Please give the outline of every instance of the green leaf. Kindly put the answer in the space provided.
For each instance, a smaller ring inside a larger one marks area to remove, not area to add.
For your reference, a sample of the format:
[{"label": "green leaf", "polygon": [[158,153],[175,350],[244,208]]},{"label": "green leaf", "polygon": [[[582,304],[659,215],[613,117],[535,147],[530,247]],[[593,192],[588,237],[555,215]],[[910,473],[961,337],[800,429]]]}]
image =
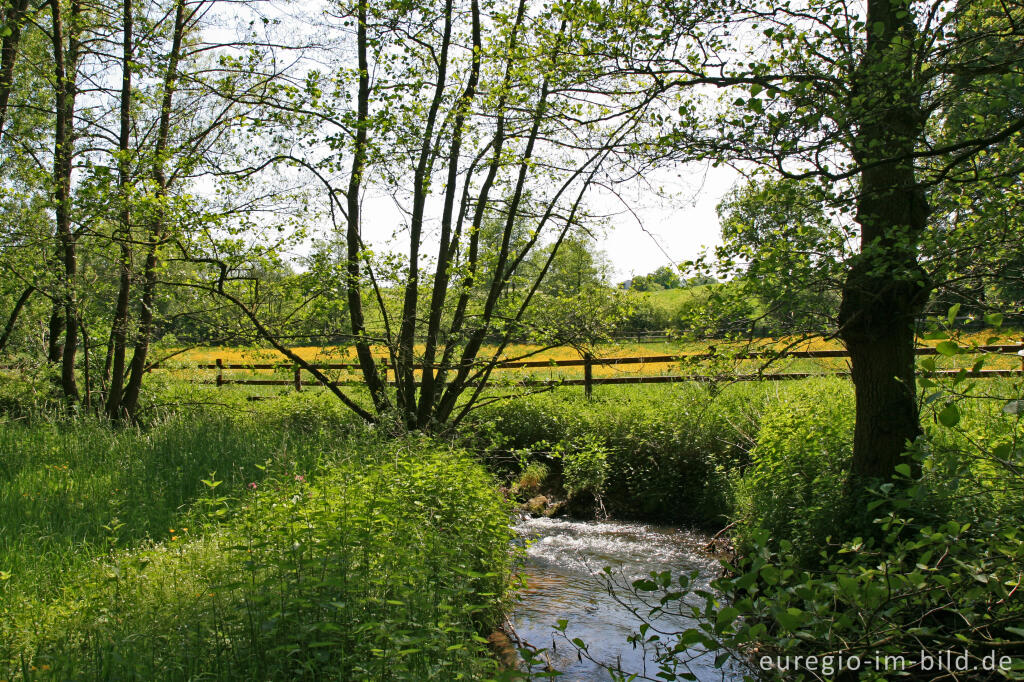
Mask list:
[{"label": "green leaf", "polygon": [[716,623],[718,627],[731,624],[736,620],[740,613],[739,609],[732,606],[724,608],[718,612],[716,619]]},{"label": "green leaf", "polygon": [[791,631],[795,630],[801,626],[803,619],[802,612],[798,609],[792,607],[784,611],[780,610],[775,615],[778,622],[785,629]]},{"label": "green leaf", "polygon": [[957,425],[960,420],[960,413],[958,407],[954,404],[950,404],[938,413],[938,418],[940,423],[945,426],[951,428]]},{"label": "green leaf", "polygon": [[952,326],[953,325],[961,307],[961,303],[957,303],[949,308],[947,315],[947,321],[948,325]]},{"label": "green leaf", "polygon": [[909,465],[905,463],[900,463],[895,468],[896,473],[904,477],[909,478],[911,475],[911,469]]},{"label": "green leaf", "polygon": [[706,640],[706,636],[694,628],[690,628],[682,633],[680,637],[680,642],[687,646],[691,646],[695,644],[704,642]]},{"label": "green leaf", "polygon": [[1003,314],[999,313],[994,313],[983,316],[985,321],[989,326],[999,329],[1002,325],[1004,320]]},{"label": "green leaf", "polygon": [[941,355],[946,356],[953,356],[958,354],[962,351],[956,342],[947,340],[939,343],[936,347],[936,351]]}]

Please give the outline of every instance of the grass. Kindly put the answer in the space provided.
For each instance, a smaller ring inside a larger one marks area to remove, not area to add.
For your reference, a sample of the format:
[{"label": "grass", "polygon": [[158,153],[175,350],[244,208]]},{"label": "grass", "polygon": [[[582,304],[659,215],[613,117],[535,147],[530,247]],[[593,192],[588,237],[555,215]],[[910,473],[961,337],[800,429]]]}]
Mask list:
[{"label": "grass", "polygon": [[435,442],[411,439],[385,441],[309,396],[275,401],[273,412],[182,414],[162,420],[146,431],[115,430],[91,421],[3,423],[0,439],[0,679],[292,679],[479,679],[495,672],[477,636],[497,619],[509,578],[508,511],[488,475],[465,454]]},{"label": "grass", "polygon": [[670,315],[676,314],[682,304],[697,296],[705,294],[708,285],[698,285],[680,288],[655,291],[639,292],[640,297],[654,307]]}]

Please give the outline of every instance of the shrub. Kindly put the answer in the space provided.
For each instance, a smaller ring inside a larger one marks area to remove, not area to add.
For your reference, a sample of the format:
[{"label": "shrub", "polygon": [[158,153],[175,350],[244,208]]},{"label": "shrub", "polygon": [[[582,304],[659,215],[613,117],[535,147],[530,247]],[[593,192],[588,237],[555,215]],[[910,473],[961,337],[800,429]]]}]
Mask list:
[{"label": "shrub", "polygon": [[[282,431],[258,409],[254,415],[164,422],[150,432],[116,431],[86,421],[57,428],[42,424],[3,432],[3,456],[13,477],[0,482],[0,501],[14,516],[4,515],[0,592],[0,678],[107,679],[348,679],[409,680],[478,678],[494,671],[477,634],[495,623],[509,579],[509,509],[482,468],[465,453],[424,438],[385,442],[366,429],[352,435]],[[137,487],[136,505],[125,504],[125,485]]]},{"label": "shrub", "polygon": [[791,386],[762,418],[751,457],[751,464],[736,482],[736,514],[741,545],[752,528],[764,529],[773,540],[786,540],[814,557],[827,536],[836,534],[838,524],[849,511],[836,503],[844,497],[844,485],[852,454],[853,412],[852,388],[845,381],[834,379]]},{"label": "shrub", "polygon": [[[760,678],[793,680],[850,679],[1023,679],[1024,603],[1018,598],[1024,554],[1024,442],[1019,385],[991,383],[987,399],[960,401],[949,391],[934,399],[936,418],[907,455],[920,464],[921,476],[911,479],[916,467],[900,464],[892,481],[882,482],[845,505],[841,479],[814,445],[837,436],[817,418],[830,412],[809,410],[807,400],[798,400],[789,417],[804,420],[795,425],[781,415],[766,418],[743,498],[747,507],[740,554],[706,590],[696,576],[653,575],[629,586],[654,606],[647,618],[674,612],[698,623],[677,633],[656,632],[646,623],[630,640],[655,650],[661,667],[658,676],[673,680],[690,674],[689,665],[696,658],[712,656],[717,666],[749,664],[747,672]],[[783,500],[764,488],[788,484],[797,490],[793,501]],[[799,483],[814,473],[821,487],[804,499]],[[820,539],[829,526],[847,531],[859,524],[863,532]],[[858,521],[842,527],[843,512]],[[956,405],[958,417],[951,419],[948,405]]]},{"label": "shrub", "polygon": [[[590,443],[604,451],[605,475],[602,498],[608,513],[618,517],[721,527],[730,503],[728,481],[730,473],[745,461],[749,432],[755,428],[767,394],[754,387],[737,387],[714,396],[708,388],[696,385],[678,385],[647,390],[632,386],[624,391],[596,391],[592,401],[570,392],[541,395],[478,410],[476,420],[466,431],[477,436],[476,445],[489,448],[496,455],[508,450],[548,450],[551,443],[567,452],[578,452],[580,443]],[[551,467],[565,466],[566,462],[552,461]]]},{"label": "shrub", "polygon": [[609,451],[596,436],[590,435],[577,439],[559,449],[563,462],[564,487],[570,498],[578,497],[582,494],[592,496],[599,510],[604,510],[602,498],[608,474],[608,461]]},{"label": "shrub", "polygon": [[52,372],[47,366],[33,370],[26,368],[11,372],[0,369],[0,419],[23,419],[47,414],[57,409],[60,405],[55,389]]},{"label": "shrub", "polygon": [[790,542],[772,540],[765,530],[749,533],[748,552],[733,565],[726,565],[727,575],[711,583],[712,591],[702,591],[692,575],[673,580],[666,574],[634,582],[631,587],[659,606],[655,613],[677,612],[700,623],[669,637],[643,629],[630,638],[656,650],[662,678],[687,674],[692,659],[712,655],[716,666],[745,661],[759,678],[787,680],[856,679],[937,679],[944,676],[967,680],[1024,679],[1024,657],[1020,657],[1024,602],[1013,597],[1020,584],[1020,567],[1024,562],[1024,516],[1020,513],[975,527],[949,520],[937,525],[916,523],[912,517],[924,491],[919,485],[887,484],[873,505],[880,531],[879,539],[854,538],[821,553],[821,569],[809,570]]}]

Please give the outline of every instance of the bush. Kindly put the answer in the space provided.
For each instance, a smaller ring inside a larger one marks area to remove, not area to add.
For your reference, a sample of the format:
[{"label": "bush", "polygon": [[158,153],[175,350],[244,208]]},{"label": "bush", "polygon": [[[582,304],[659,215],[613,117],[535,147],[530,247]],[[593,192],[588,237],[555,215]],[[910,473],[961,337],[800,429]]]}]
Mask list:
[{"label": "bush", "polygon": [[[718,667],[746,662],[750,674],[766,679],[805,680],[961,679],[965,680],[1024,679],[1024,602],[1018,597],[1024,560],[1024,432],[1019,384],[990,382],[985,399],[977,399],[980,387],[960,387],[972,400],[955,396],[956,380],[930,401],[935,418],[907,455],[920,465],[921,476],[911,479],[916,467],[901,464],[893,478],[852,497],[843,487],[843,468],[834,467],[827,454],[843,450],[843,411],[809,394],[791,402],[788,412],[764,417],[754,463],[743,480],[740,497],[744,513],[739,557],[722,565],[724,574],[706,589],[696,575],[673,577],[666,573],[633,582],[630,587],[656,606],[646,615],[652,619],[668,611],[695,620],[698,625],[676,633],[654,632],[647,623],[630,639],[657,651],[661,678],[688,674],[692,660],[711,655]],[[830,528],[838,532],[830,539],[824,538]],[[793,490],[792,497],[775,493]]]},{"label": "bush", "polygon": [[758,678],[786,680],[835,680],[936,679],[947,677],[965,680],[1024,679],[1024,659],[1020,642],[1024,632],[1024,602],[1015,597],[1024,560],[1024,516],[1020,513],[975,527],[952,520],[934,525],[914,522],[915,510],[925,489],[904,483],[886,485],[872,506],[880,531],[879,540],[855,538],[821,552],[819,569],[809,570],[792,543],[771,539],[766,531],[750,532],[747,553],[733,565],[726,564],[727,575],[711,583],[713,592],[702,591],[691,575],[672,580],[666,575],[634,582],[632,588],[660,607],[657,612],[677,612],[700,623],[669,638],[642,630],[631,638],[656,650],[662,676],[686,674],[691,659],[711,654],[719,666],[746,660]]},{"label": "bush", "polygon": [[786,540],[811,556],[815,556],[827,537],[835,534],[848,511],[836,502],[844,497],[844,485],[852,454],[853,414],[852,387],[840,378],[793,384],[762,418],[748,469],[735,482],[736,503],[735,516],[739,525],[739,537],[741,546],[752,528],[764,529],[773,540]]},{"label": "bush", "polygon": [[496,623],[510,575],[508,508],[484,470],[465,453],[423,438],[384,442],[366,428],[352,434],[281,431],[261,406],[254,415],[166,421],[149,432],[117,431],[86,421],[3,430],[1,459],[10,475],[0,482],[0,539],[0,678],[107,679],[350,679],[409,680],[479,678],[495,671],[477,635]]},{"label": "bush", "polygon": [[[589,443],[603,451],[605,474],[602,498],[607,511],[615,517],[675,523],[696,523],[720,529],[730,508],[729,475],[746,461],[746,446],[769,394],[760,388],[739,386],[715,395],[706,386],[678,385],[647,390],[632,386],[625,390],[597,390],[592,401],[567,391],[481,408],[467,432],[476,435],[476,445],[490,448],[493,458],[511,450],[547,450],[551,443],[568,453],[580,452],[579,443]],[[551,467],[564,467],[569,462],[549,461]]]},{"label": "bush", "polygon": [[48,367],[34,370],[24,369],[10,372],[0,369],[0,418],[17,419],[21,420],[53,412],[61,405],[56,393],[52,373]]},{"label": "bush", "polygon": [[564,483],[566,490],[570,497],[585,493],[591,494],[600,502],[607,478],[609,450],[598,439],[591,435],[574,441],[562,452]]}]

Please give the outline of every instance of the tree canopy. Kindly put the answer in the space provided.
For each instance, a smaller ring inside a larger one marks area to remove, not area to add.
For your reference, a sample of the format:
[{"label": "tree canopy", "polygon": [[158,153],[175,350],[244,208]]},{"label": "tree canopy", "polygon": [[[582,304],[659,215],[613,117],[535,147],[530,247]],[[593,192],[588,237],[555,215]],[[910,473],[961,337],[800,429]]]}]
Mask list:
[{"label": "tree canopy", "polygon": [[[68,405],[100,406],[111,418],[133,418],[155,338],[257,337],[306,369],[355,412],[371,422],[396,411],[407,428],[440,429],[464,419],[512,340],[533,334],[564,343],[548,311],[577,305],[577,320],[602,318],[582,303],[608,277],[588,238],[604,221],[591,199],[594,188],[613,190],[679,161],[709,160],[760,173],[720,206],[725,245],[718,253],[719,277],[743,283],[777,329],[833,330],[849,347],[858,399],[856,475],[885,475],[918,433],[913,348],[914,321],[929,307],[975,299],[980,312],[1012,306],[1020,300],[1019,222],[1022,45],[1020,5],[986,0],[931,4],[909,0],[872,0],[863,7],[832,2],[622,3],[453,0],[399,4],[352,0],[306,7],[199,0],[48,1],[37,7],[15,0],[4,4],[0,92],[0,145],[5,232],[0,251],[5,317],[0,346],[52,366]],[[296,338],[347,341],[357,356],[371,403],[351,396],[289,349]],[[670,265],[633,279],[633,289],[669,289],[695,283]],[[394,370],[385,382],[373,353],[384,348]]]}]

